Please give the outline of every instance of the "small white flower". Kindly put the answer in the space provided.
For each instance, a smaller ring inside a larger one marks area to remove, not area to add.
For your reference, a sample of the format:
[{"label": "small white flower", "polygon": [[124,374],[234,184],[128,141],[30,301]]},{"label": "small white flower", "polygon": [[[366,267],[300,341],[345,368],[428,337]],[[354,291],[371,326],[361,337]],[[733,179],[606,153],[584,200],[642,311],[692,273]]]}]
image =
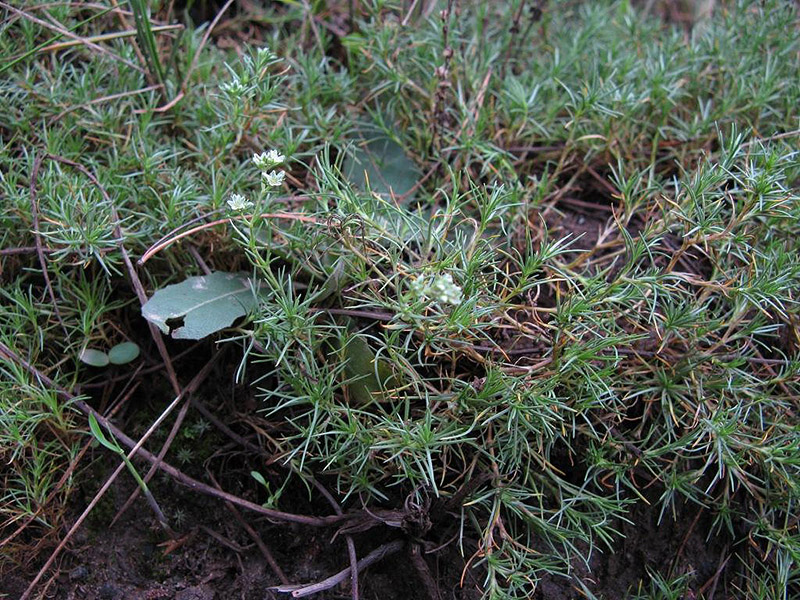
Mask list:
[{"label": "small white flower", "polygon": [[282,171],[271,171],[270,173],[262,172],[262,181],[266,186],[271,187],[276,187],[281,186],[283,182],[286,174]]},{"label": "small white flower", "polygon": [[457,305],[462,302],[462,288],[453,282],[452,274],[446,273],[440,276],[420,277],[411,282],[410,287],[413,294],[419,298],[429,298],[442,304],[448,304]]},{"label": "small white flower", "polygon": [[259,170],[263,170],[269,168],[268,161],[268,157],[266,152],[259,154],[254,153],[252,158],[253,162]]},{"label": "small white flower", "polygon": [[240,194],[234,193],[227,202],[228,206],[235,211],[242,211],[253,206],[252,202],[246,200],[244,196]]},{"label": "small white flower", "polygon": [[258,154],[254,154],[252,159],[257,168],[264,172],[284,162],[286,157],[278,152],[277,150],[272,149],[272,150]]},{"label": "small white flower", "polygon": [[411,282],[410,287],[412,291],[416,296],[421,297],[425,295],[426,288],[425,281],[425,277],[418,277]]},{"label": "small white flower", "polygon": [[246,89],[245,85],[241,81],[238,77],[234,77],[231,82],[221,83],[219,88],[224,92],[232,96],[240,96],[245,93]]},{"label": "small white flower", "polygon": [[277,150],[273,149],[267,153],[267,158],[273,167],[274,166],[279,165],[285,161],[285,155],[280,154]]},{"label": "small white flower", "polygon": [[458,305],[462,299],[462,291],[461,287],[454,283],[453,279],[451,274],[447,273],[436,279],[431,288],[433,295],[440,303]]}]

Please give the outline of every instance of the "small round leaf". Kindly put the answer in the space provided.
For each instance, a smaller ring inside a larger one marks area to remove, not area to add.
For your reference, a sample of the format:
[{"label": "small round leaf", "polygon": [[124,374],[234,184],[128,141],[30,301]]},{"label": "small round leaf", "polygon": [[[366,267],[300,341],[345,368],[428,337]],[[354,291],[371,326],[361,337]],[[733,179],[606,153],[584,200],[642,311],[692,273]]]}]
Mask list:
[{"label": "small round leaf", "polygon": [[79,356],[79,359],[84,363],[96,367],[106,367],[109,363],[109,357],[105,352],[88,348],[83,350]]},{"label": "small round leaf", "polygon": [[124,342],[112,347],[108,354],[108,359],[112,364],[119,365],[128,363],[134,360],[139,356],[140,352],[138,345],[132,342]]}]

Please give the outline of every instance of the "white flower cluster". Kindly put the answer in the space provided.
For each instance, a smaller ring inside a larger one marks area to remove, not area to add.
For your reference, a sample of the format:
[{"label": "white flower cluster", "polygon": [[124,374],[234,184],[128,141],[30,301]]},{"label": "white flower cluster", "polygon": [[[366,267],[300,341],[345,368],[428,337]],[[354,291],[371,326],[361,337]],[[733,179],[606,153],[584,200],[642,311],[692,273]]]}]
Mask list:
[{"label": "white flower cluster", "polygon": [[259,154],[254,154],[252,159],[257,168],[259,168],[263,173],[284,162],[286,157],[278,152],[279,151],[273,149]]},{"label": "white flower cluster", "polygon": [[[286,160],[286,156],[273,149],[259,154],[253,154],[252,160],[256,167],[261,171],[262,187],[262,193],[270,188],[280,187],[283,183],[285,178],[285,172],[281,170],[274,170],[274,168],[281,164]],[[242,194],[233,193],[227,203],[231,210],[238,211],[242,211],[253,206],[253,202],[248,201]]]},{"label": "white flower cluster", "polygon": [[265,186],[270,187],[279,187],[283,182],[285,178],[285,173],[282,171],[271,171],[270,173],[262,172],[262,182]]},{"label": "white flower cluster", "polygon": [[417,297],[422,298],[429,298],[442,304],[448,304],[457,305],[461,303],[462,299],[462,288],[454,282],[451,274],[447,273],[437,276],[424,277],[419,277],[412,282],[410,287]]},{"label": "white flower cluster", "polygon": [[257,168],[261,169],[262,183],[266,188],[273,187],[279,187],[283,182],[286,174],[282,171],[271,170],[275,167],[281,164],[285,161],[286,157],[274,149],[267,152],[253,155],[253,161]]}]

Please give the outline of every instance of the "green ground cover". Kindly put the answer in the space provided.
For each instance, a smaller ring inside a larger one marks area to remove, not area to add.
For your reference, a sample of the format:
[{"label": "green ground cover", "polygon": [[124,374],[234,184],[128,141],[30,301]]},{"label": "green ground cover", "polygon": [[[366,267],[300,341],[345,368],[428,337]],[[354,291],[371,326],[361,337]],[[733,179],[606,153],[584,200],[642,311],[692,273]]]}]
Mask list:
[{"label": "green ground cover", "polygon": [[[0,5],[0,472],[1,574],[21,569],[35,549],[41,565],[76,517],[68,511],[70,496],[85,483],[84,464],[109,452],[89,446],[88,405],[125,429],[95,384],[111,376],[146,384],[153,376],[139,373],[191,347],[173,340],[183,314],[152,335],[141,315],[142,295],[212,271],[243,273],[242,316],[200,349],[232,364],[230,380],[247,381],[255,396],[252,413],[273,429],[236,426],[276,459],[272,476],[242,474],[242,487],[269,489],[267,507],[293,513],[288,491],[317,477],[347,511],[401,510],[423,516],[415,525],[371,524],[400,531],[410,546],[455,548],[486,598],[529,598],[546,581],[564,581],[587,597],[607,597],[588,571],[645,523],[694,520],[715,559],[711,574],[672,562],[636,566],[650,574],[629,585],[629,595],[644,598],[716,597],[789,598],[800,592],[800,434],[799,430],[800,159],[800,35],[794,2],[721,2],[710,19],[691,27],[666,22],[622,2],[396,2],[390,1],[234,3],[211,28],[200,7],[128,4],[36,1]],[[142,348],[142,355],[115,367],[89,366],[86,349],[106,351],[128,340]],[[167,462],[189,464],[198,432],[182,437],[183,455],[167,452]],[[162,408],[181,390],[158,385]],[[184,367],[172,380],[186,383],[198,372]]]}]

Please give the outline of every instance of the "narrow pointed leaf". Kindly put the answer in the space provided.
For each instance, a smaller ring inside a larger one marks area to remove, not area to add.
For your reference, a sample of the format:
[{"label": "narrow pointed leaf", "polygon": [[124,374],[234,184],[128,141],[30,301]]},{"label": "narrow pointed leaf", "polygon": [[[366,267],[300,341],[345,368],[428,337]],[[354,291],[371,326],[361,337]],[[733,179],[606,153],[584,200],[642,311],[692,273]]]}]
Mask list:
[{"label": "narrow pointed leaf", "polygon": [[88,418],[90,430],[92,434],[97,440],[101,444],[108,449],[117,453],[123,452],[119,446],[119,445],[107,439],[93,413],[90,413]]}]

